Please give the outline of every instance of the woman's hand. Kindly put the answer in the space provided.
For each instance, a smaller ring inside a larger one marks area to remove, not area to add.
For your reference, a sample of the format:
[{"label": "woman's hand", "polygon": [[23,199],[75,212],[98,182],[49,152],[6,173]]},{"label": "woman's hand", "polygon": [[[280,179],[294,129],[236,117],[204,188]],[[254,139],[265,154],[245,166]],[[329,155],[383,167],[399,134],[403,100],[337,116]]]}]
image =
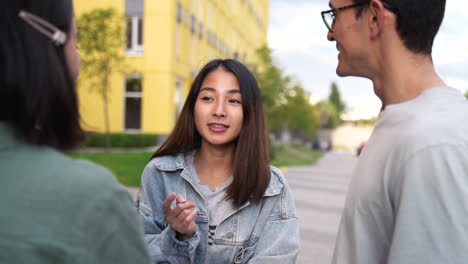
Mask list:
[{"label": "woman's hand", "polygon": [[[196,204],[192,202],[188,201],[181,195],[176,195],[175,193],[171,193],[166,199],[163,204],[166,216],[166,220],[177,233],[175,237],[179,240],[184,240],[193,236],[196,231],[196,224],[194,220],[197,212],[195,208]],[[174,199],[176,199],[176,206],[171,205]]]}]

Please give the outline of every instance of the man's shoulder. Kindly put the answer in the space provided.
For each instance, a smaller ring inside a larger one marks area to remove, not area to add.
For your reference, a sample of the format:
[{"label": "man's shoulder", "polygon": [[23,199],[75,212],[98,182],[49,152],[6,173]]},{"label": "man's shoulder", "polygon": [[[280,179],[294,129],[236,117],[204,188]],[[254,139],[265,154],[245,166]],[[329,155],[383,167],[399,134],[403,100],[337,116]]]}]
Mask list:
[{"label": "man's shoulder", "polygon": [[401,119],[405,121],[399,126],[399,130],[394,139],[399,139],[397,146],[406,150],[410,149],[414,152],[433,146],[456,144],[462,142],[468,142],[468,122],[466,122],[468,114],[468,101],[457,89],[446,87],[434,88],[424,94],[417,104],[415,104],[413,109],[405,114],[408,117]]},{"label": "man's shoulder", "polygon": [[460,112],[453,111],[441,112],[430,112],[418,119],[415,119],[413,123],[408,125],[406,130],[402,132],[399,146],[406,149],[410,149],[414,152],[433,146],[448,145],[458,144],[463,142],[468,143],[468,124],[465,120],[468,115],[468,108],[466,112],[463,116]]}]

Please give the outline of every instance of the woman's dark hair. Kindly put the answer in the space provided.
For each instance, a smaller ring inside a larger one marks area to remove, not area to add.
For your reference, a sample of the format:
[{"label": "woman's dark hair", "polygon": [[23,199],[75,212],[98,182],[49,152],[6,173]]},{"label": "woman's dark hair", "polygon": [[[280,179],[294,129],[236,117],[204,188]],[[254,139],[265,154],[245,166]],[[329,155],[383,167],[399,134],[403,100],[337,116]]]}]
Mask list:
[{"label": "woman's dark hair", "polygon": [[[446,0],[381,0],[385,7],[396,15],[396,29],[400,38],[407,49],[413,52],[428,55],[432,54],[432,48],[435,37],[439,29],[443,19],[446,5]],[[354,0],[355,3],[369,3],[371,0]],[[357,16],[361,16],[362,8],[357,8]]]},{"label": "woman's dark hair", "polygon": [[61,150],[69,150],[77,145],[83,137],[83,132],[80,127],[77,93],[75,89],[75,83],[70,73],[65,56],[64,45],[58,46],[54,45],[49,38],[38,31],[19,17],[20,10],[24,10],[40,17],[65,32],[69,34],[73,16],[72,0],[17,0],[0,2],[0,122],[6,122],[14,127],[16,134],[28,142],[35,145],[46,145]]},{"label": "woman's dark hair", "polygon": [[152,158],[160,156],[189,152],[200,147],[201,143],[201,137],[197,130],[195,125],[194,112],[195,105],[202,84],[206,76],[210,73],[220,68],[235,75],[238,80],[241,92],[243,116],[243,125],[239,136],[235,143],[236,144],[233,162],[233,181],[227,190],[227,198],[232,200],[235,206],[240,207],[248,201],[256,203],[261,200],[270,181],[270,177],[268,143],[268,136],[262,104],[260,90],[256,81],[253,75],[246,66],[235,60],[231,59],[222,60],[217,59],[210,62],[202,68],[193,83],[180,115],[173,130],[167,139],[154,154]]}]

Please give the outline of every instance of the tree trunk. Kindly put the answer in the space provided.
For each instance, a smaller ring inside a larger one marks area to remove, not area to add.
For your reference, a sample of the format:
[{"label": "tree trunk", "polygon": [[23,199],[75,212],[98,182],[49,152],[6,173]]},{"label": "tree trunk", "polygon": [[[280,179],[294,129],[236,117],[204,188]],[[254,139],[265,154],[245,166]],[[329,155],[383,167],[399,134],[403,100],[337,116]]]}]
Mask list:
[{"label": "tree trunk", "polygon": [[104,112],[105,131],[106,151],[110,151],[111,146],[110,135],[110,126],[109,113],[109,109],[108,104],[109,106],[108,92],[108,88],[109,82],[108,84],[109,77],[109,73],[106,71],[103,76],[102,87],[103,108]]}]

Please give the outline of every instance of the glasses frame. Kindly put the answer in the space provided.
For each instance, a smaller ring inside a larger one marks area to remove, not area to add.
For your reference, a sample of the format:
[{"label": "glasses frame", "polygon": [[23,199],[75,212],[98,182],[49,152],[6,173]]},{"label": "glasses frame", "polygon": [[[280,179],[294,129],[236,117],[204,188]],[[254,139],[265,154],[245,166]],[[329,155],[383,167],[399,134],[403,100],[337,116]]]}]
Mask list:
[{"label": "glasses frame", "polygon": [[[341,7],[333,8],[329,10],[323,11],[321,13],[322,18],[329,32],[333,33],[332,27],[333,28],[336,16],[336,14],[338,11],[342,11],[351,8],[353,8],[366,5],[370,3],[370,1],[363,3],[358,3],[345,6]],[[328,24],[325,17],[325,16],[330,13],[333,18],[331,25]]]},{"label": "glasses frame", "polygon": [[41,18],[27,11],[21,10],[18,14],[20,18],[26,22],[38,31],[51,39],[56,46],[60,46],[65,44],[67,39],[67,35],[65,33],[55,26]]}]

